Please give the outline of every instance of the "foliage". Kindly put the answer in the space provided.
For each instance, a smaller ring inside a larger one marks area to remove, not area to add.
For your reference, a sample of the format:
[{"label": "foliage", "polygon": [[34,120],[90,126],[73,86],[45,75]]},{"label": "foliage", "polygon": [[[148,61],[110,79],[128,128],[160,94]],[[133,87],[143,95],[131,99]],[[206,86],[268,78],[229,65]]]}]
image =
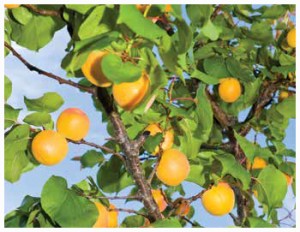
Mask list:
[{"label": "foliage", "polygon": [[[144,70],[150,77],[150,89],[141,104],[130,112],[118,107],[121,120],[130,139],[135,140],[150,123],[160,123],[161,128],[173,128],[175,132],[174,147],[186,155],[190,164],[190,172],[186,181],[196,184],[200,191],[221,180],[228,182],[232,188],[250,202],[243,211],[247,212],[236,226],[245,227],[281,227],[280,221],[277,217],[277,209],[281,209],[288,188],[283,172],[295,178],[295,152],[287,148],[283,141],[286,136],[286,129],[291,119],[296,119],[295,74],[296,58],[294,49],[287,46],[285,38],[288,32],[294,25],[290,18],[295,10],[295,5],[271,5],[266,6],[238,5],[171,5],[171,10],[167,12],[167,5],[149,5],[143,13],[133,5],[68,5],[25,5],[12,9],[6,9],[4,33],[6,45],[4,56],[10,55],[9,45],[15,43],[24,48],[37,52],[51,42],[57,30],[68,30],[70,40],[66,47],[66,54],[60,65],[74,86],[83,91],[93,87],[83,75],[81,68],[92,50],[104,50],[108,52],[99,68],[113,84],[136,81]],[[98,168],[96,180],[90,178],[68,188],[66,180],[54,175],[45,183],[40,198],[26,196],[20,207],[5,216],[5,227],[92,227],[99,213],[93,203],[99,196],[108,207],[107,194],[116,194],[127,188],[131,188],[133,194],[138,190],[132,175],[122,157],[124,148],[112,140],[101,146],[85,142],[93,147],[72,160],[79,160],[82,168]],[[25,109],[15,108],[9,100],[14,85],[6,75],[4,79],[5,93],[4,117],[5,135],[5,180],[13,183],[18,181],[23,173],[34,170],[38,164],[31,154],[31,139],[41,130],[54,128],[53,113],[59,111],[65,101],[57,92],[48,92],[34,100],[24,96]],[[235,77],[243,85],[242,95],[234,103],[226,103],[221,100],[217,90],[221,78]],[[149,137],[140,152],[139,158],[144,172],[139,175],[149,176],[158,158],[150,155],[162,140],[162,132],[155,136]],[[149,227],[165,227],[200,226],[200,221],[190,222],[173,215],[170,207],[163,213],[164,219],[151,223]],[[185,197],[184,185],[169,187],[163,184],[154,176],[151,183],[152,188],[164,188],[168,199],[173,202],[175,193]],[[145,227],[145,218],[139,214],[147,212],[143,206],[137,215],[126,216],[120,227]],[[95,96],[90,96],[95,108],[102,113],[102,120],[107,126],[108,133],[113,137],[115,133],[112,122]],[[268,160],[268,166],[261,170],[246,170],[246,159],[252,162],[256,156]],[[249,131],[265,136],[267,145],[263,148],[247,135]],[[276,98],[280,89],[291,92],[289,97],[280,102]],[[254,201],[253,189],[258,192],[258,201]],[[26,114],[22,119],[19,114],[22,109]],[[256,209],[262,205],[262,212]],[[111,95],[111,86],[107,90]]]}]

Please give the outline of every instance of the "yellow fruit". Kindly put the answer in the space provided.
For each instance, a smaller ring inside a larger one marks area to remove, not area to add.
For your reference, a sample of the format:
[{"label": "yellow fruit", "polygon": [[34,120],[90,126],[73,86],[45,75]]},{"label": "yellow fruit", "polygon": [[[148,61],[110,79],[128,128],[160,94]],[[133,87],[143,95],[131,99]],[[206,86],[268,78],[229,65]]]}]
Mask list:
[{"label": "yellow fruit", "polygon": [[[161,147],[163,151],[171,148],[173,144],[174,138],[174,132],[172,128],[166,130],[163,135],[163,141],[161,145]],[[163,133],[162,129],[160,128],[159,124],[153,123],[155,124],[151,124],[146,127],[145,131],[149,131],[151,136],[155,136],[158,133]],[[159,146],[157,146],[154,151],[153,155],[157,155],[159,152]]]},{"label": "yellow fruit", "polygon": [[296,30],[295,28],[291,30],[290,30],[287,35],[287,42],[290,47],[295,48],[296,48]]},{"label": "yellow fruit", "polygon": [[65,138],[60,134],[54,131],[50,130],[46,130],[39,132],[33,139],[31,147],[34,158],[40,163],[48,166],[57,164],[63,160],[66,156],[68,152],[68,144]]},{"label": "yellow fruit", "polygon": [[104,206],[99,202],[94,202],[94,203],[96,206],[98,210],[99,215],[97,219],[97,220],[93,226],[93,228],[103,228],[108,227],[108,212],[105,206]]},{"label": "yellow fruit", "polygon": [[240,97],[242,90],[240,83],[236,78],[232,78],[230,77],[228,78],[224,78],[220,80],[220,84],[218,90],[220,98],[225,102],[229,103],[233,103],[234,102]]},{"label": "yellow fruit", "polygon": [[136,8],[143,14],[145,11],[148,5],[149,7],[149,4],[136,4]]},{"label": "yellow fruit", "polygon": [[113,95],[116,102],[119,106],[125,110],[132,110],[140,104],[146,95],[148,91],[150,84],[150,82],[148,76],[144,71],[142,75],[137,81],[131,82],[125,82],[118,84],[114,84],[113,87]]},{"label": "yellow fruit", "polygon": [[213,186],[208,190],[206,190],[202,196],[202,203],[205,209],[211,214],[216,216],[220,216],[224,215],[228,213],[233,209],[235,202],[235,197],[234,192],[228,184],[224,182],[220,182],[217,186]]},{"label": "yellow fruit", "polygon": [[[108,227],[110,228],[114,228],[118,227],[118,211],[114,210],[112,211],[108,211]],[[111,204],[110,205],[109,209],[114,209],[116,208],[115,205]]]},{"label": "yellow fruit", "polygon": [[250,162],[251,161],[247,160],[247,170],[253,169],[251,170],[258,169],[262,169],[267,166],[267,162],[263,159],[259,157],[255,157],[253,162],[252,167]]},{"label": "yellow fruit", "polygon": [[174,149],[169,149],[164,151],[156,172],[157,178],[165,184],[171,186],[176,186],[178,185],[187,178],[188,174],[189,174],[190,168],[189,162],[187,158],[183,153],[178,150]]},{"label": "yellow fruit", "polygon": [[111,81],[107,79],[107,78],[104,74],[101,69],[101,62],[104,56],[108,54],[107,52],[96,50],[97,51],[92,51],[83,65],[81,69],[85,77],[93,84],[100,87],[108,87],[112,85]]},{"label": "yellow fruit", "polygon": [[172,7],[171,4],[166,4],[165,9],[166,14],[167,13],[172,11]]},{"label": "yellow fruit", "polygon": [[152,194],[152,195],[155,201],[159,208],[160,212],[162,212],[166,209],[167,205],[167,204],[162,193],[161,194],[161,190],[157,190],[153,189],[151,190]]},{"label": "yellow fruit", "polygon": [[176,207],[175,213],[176,215],[181,216],[185,216],[189,213],[190,209],[190,203],[186,200],[182,200],[177,208]]},{"label": "yellow fruit", "polygon": [[278,98],[279,102],[283,101],[285,99],[288,97],[289,97],[289,92],[287,91],[281,91]]},{"label": "yellow fruit", "polygon": [[56,127],[58,132],[65,137],[74,141],[78,141],[84,138],[87,134],[89,130],[90,124],[90,122],[88,116],[81,110],[77,108],[68,108],[61,113],[58,118],[57,121]]},{"label": "yellow fruit", "polygon": [[13,9],[18,7],[21,5],[19,4],[4,4],[5,8],[9,9]]}]

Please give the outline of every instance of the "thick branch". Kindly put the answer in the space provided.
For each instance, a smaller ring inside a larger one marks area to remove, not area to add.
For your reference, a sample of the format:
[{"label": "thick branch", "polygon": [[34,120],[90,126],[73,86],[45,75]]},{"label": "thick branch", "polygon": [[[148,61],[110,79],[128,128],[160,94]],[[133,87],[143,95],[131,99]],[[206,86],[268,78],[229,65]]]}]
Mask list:
[{"label": "thick branch", "polygon": [[60,10],[56,11],[57,10],[48,10],[40,9],[34,5],[30,4],[23,4],[23,6],[24,6],[30,10],[40,15],[47,16],[52,16],[61,18],[61,14]]},{"label": "thick branch", "polygon": [[132,142],[129,138],[124,125],[119,115],[115,109],[112,98],[108,94],[106,89],[102,88],[97,88],[97,98],[102,104],[106,112],[109,117],[113,127],[117,141],[120,145],[126,157],[126,166],[127,170],[133,178],[139,190],[139,192],[142,197],[142,201],[149,215],[148,217],[151,221],[155,221],[163,218],[157,205],[152,197],[151,188],[150,184],[147,181],[141,166],[139,158],[140,147],[136,144],[142,145],[143,138]]},{"label": "thick branch", "polygon": [[61,77],[58,76],[49,72],[47,72],[31,64],[26,60],[12,47],[6,42],[4,42],[4,46],[11,51],[13,55],[19,59],[30,71],[34,71],[38,73],[39,74],[43,75],[55,80],[60,84],[66,84],[70,86],[72,86],[79,89],[83,91],[90,92],[88,93],[94,94],[95,90],[95,88],[93,87],[87,87],[79,84],[70,80],[66,80]]}]

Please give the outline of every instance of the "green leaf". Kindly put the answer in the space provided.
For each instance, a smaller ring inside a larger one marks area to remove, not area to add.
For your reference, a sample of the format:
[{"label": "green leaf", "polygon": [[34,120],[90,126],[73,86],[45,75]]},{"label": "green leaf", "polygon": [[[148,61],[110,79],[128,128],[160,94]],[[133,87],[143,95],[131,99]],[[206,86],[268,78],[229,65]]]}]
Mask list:
[{"label": "green leaf", "polygon": [[108,8],[104,5],[100,5],[100,6],[95,7],[85,20],[82,23],[79,28],[78,33],[79,38],[82,40],[94,37],[95,36],[100,35],[109,31],[112,29],[114,20],[114,16],[113,11]]},{"label": "green leaf", "polygon": [[122,59],[118,56],[114,54],[109,54],[105,56],[104,56],[101,62],[101,68],[104,74],[108,79],[117,84],[124,82],[132,82],[138,80],[142,75],[142,69],[138,66],[130,62],[122,62]]},{"label": "green leaf", "polygon": [[296,65],[290,65],[286,66],[272,66],[271,71],[277,73],[275,72],[280,73],[281,73],[285,76],[287,76],[289,72],[295,72],[296,67],[294,66]]},{"label": "green leaf", "polygon": [[7,104],[5,104],[4,107],[4,129],[5,129],[17,123],[17,121],[19,114],[21,110],[22,109],[16,109],[11,106]]},{"label": "green leaf", "polygon": [[160,143],[162,141],[163,135],[162,133],[159,133],[154,136],[149,136],[144,144],[144,146],[145,150],[152,154],[153,154],[156,148]]},{"label": "green leaf", "polygon": [[31,125],[38,126],[42,126],[50,123],[51,121],[51,115],[49,113],[43,112],[36,112],[31,114],[30,114],[26,116],[23,120],[25,122]]},{"label": "green leaf", "polygon": [[276,226],[271,224],[259,217],[248,217],[247,220],[249,224],[249,227],[254,228],[275,228]]},{"label": "green leaf", "polygon": [[28,125],[24,124],[25,125],[20,125],[13,128],[5,135],[4,144],[4,151],[5,173],[5,179],[11,183],[15,182],[19,179],[24,168],[28,165],[29,161],[25,153],[29,142],[29,134],[30,130]]},{"label": "green leaf", "polygon": [[25,25],[30,22],[31,18],[32,20],[33,15],[30,11],[30,10],[25,7],[21,7],[23,6],[19,7],[18,7],[14,9],[12,9],[12,14],[15,20],[17,20],[20,24]]},{"label": "green leaf", "polygon": [[99,214],[96,207],[94,203],[83,197],[76,195],[74,192],[67,188],[67,184],[66,180],[61,177],[55,176],[51,176],[47,181],[43,187],[41,195],[41,203],[42,207],[48,215],[62,227],[92,227],[96,220]]},{"label": "green leaf", "polygon": [[150,20],[145,18],[137,9],[135,5],[131,5],[121,4],[120,9],[118,21],[119,24],[123,23],[129,27],[134,33],[152,41],[158,43],[159,41],[158,39],[165,35],[167,35],[165,31],[155,24]]},{"label": "green leaf", "polygon": [[45,112],[49,113],[53,112],[57,110],[63,105],[64,101],[63,99],[58,93],[54,92],[47,92],[49,93],[45,93],[42,97],[34,99],[31,99],[24,97],[24,101],[26,105],[28,110],[31,111]]},{"label": "green leaf", "polygon": [[11,35],[11,39],[21,46],[25,47],[31,50],[37,51],[43,47],[51,41],[56,31],[61,29],[65,25],[62,20],[58,19],[58,17],[42,16],[44,15],[34,14],[29,20],[28,13],[26,17],[19,17],[22,23],[26,23],[25,25],[19,24],[21,23],[15,21],[10,15],[9,18],[12,30]]},{"label": "green leaf", "polygon": [[94,165],[99,164],[103,162],[104,161],[104,157],[102,153],[95,150],[90,150],[86,152],[81,156],[80,160],[82,168],[91,167],[89,168],[96,166]]},{"label": "green leaf", "polygon": [[71,10],[75,11],[81,14],[85,14],[91,9],[97,5],[89,4],[65,4],[66,8],[70,9]]},{"label": "green leaf", "polygon": [[278,207],[282,207],[282,202],[284,199],[286,195],[287,191],[287,184],[286,179],[283,173],[277,169],[272,165],[269,165],[263,169],[259,174],[255,187],[257,189],[258,193],[258,201],[266,205],[268,209],[268,214],[270,214],[272,210]]},{"label": "green leaf", "polygon": [[205,184],[206,180],[206,175],[207,171],[203,165],[202,165],[200,161],[199,163],[190,163],[190,171],[188,177],[186,178],[186,182],[187,181],[198,184],[199,186],[203,186]]},{"label": "green leaf", "polygon": [[276,106],[276,110],[285,117],[288,118],[296,118],[296,97],[294,96],[289,96],[289,97],[285,99]]},{"label": "green leaf", "polygon": [[202,30],[201,30],[203,34],[211,40],[214,41],[216,41],[219,37],[222,32],[222,28],[212,23],[210,19],[206,22],[206,23],[202,28]]},{"label": "green leaf", "polygon": [[214,77],[216,78],[220,78],[229,77],[230,75],[230,74],[227,69],[225,61],[221,56],[214,56],[216,57],[212,57],[205,59],[203,64],[205,72],[209,75]]},{"label": "green leaf", "polygon": [[127,216],[123,221],[120,226],[122,227],[131,228],[135,228],[144,226],[146,221],[146,218],[140,215],[130,215],[132,216]]},{"label": "green leaf", "polygon": [[215,49],[219,46],[220,46],[219,42],[211,42],[207,44],[198,48],[194,53],[194,58],[195,60],[199,60],[211,57],[215,55],[216,54]]},{"label": "green leaf", "polygon": [[27,220],[27,216],[23,215],[22,215],[16,210],[14,210],[5,215],[4,224],[5,228],[18,228],[25,227]]},{"label": "green leaf", "polygon": [[262,13],[261,17],[264,18],[277,19],[284,15],[286,11],[286,10],[283,6],[278,4],[275,4],[270,7],[269,7]]},{"label": "green leaf", "polygon": [[228,57],[226,60],[226,65],[227,69],[231,75],[233,77],[237,78],[242,81],[249,82],[254,80],[255,79],[252,69],[251,69],[245,65],[242,64],[232,57]]},{"label": "green leaf", "polygon": [[12,90],[12,83],[8,77],[6,76],[4,76],[4,100],[7,101],[11,94]]},{"label": "green leaf", "polygon": [[273,41],[273,37],[271,25],[267,22],[265,21],[261,21],[259,22],[254,22],[251,26],[251,30],[249,31],[244,31],[245,34],[250,38],[256,41],[258,41],[262,43],[263,44],[268,44],[272,42]]},{"label": "green leaf", "polygon": [[191,4],[193,5],[186,5],[186,9],[189,19],[190,19],[192,24],[196,26],[203,26],[206,22],[210,20],[210,17],[213,10],[213,7],[210,5],[197,5]]},{"label": "green leaf", "polygon": [[222,169],[222,176],[224,176],[227,174],[228,174],[238,179],[242,182],[243,186],[243,189],[246,190],[248,189],[251,181],[251,176],[249,172],[243,167],[241,165],[234,157],[233,155],[226,153],[224,154],[216,155],[215,158],[216,159],[221,162],[223,168]]},{"label": "green leaf", "polygon": [[197,92],[196,99],[198,100],[196,110],[196,114],[198,123],[197,128],[197,138],[199,138],[200,139],[202,143],[208,141],[211,131],[213,124],[213,113],[211,105],[206,93],[206,85],[202,84],[200,84]]},{"label": "green leaf", "polygon": [[169,217],[171,218],[167,218],[165,219],[159,220],[151,224],[150,223],[150,227],[159,228],[182,228],[181,224],[178,219],[174,217]]},{"label": "green leaf", "polygon": [[174,36],[178,36],[178,40],[175,41],[176,50],[178,54],[182,54],[187,52],[192,44],[193,36],[192,32],[190,28],[184,20],[175,19],[174,23],[177,27],[177,31],[178,30]]},{"label": "green leaf", "polygon": [[204,83],[214,85],[219,84],[219,79],[215,77],[208,75],[198,70],[194,70],[194,71],[191,75],[192,78],[195,78],[204,82]]},{"label": "green leaf", "polygon": [[105,192],[112,193],[117,192],[117,193],[128,186],[132,185],[134,183],[132,179],[129,175],[124,166],[122,161],[117,157],[116,156],[112,156],[109,161],[105,162],[100,168],[97,174],[97,183],[100,188]]},{"label": "green leaf", "polygon": [[281,66],[286,66],[295,65],[296,61],[296,58],[293,56],[287,55],[289,54],[282,53],[281,55],[280,53],[279,60]]}]

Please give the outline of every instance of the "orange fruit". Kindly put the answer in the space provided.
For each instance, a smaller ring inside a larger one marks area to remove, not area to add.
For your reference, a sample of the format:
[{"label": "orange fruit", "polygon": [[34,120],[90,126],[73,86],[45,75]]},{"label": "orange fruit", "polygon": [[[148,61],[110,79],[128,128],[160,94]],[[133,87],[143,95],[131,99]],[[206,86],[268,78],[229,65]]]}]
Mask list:
[{"label": "orange fruit", "polygon": [[178,150],[174,149],[168,149],[163,152],[160,162],[157,169],[156,174],[159,180],[163,182],[165,184],[171,186],[176,186],[186,179],[190,171],[190,167],[189,162],[185,154],[184,154]]},{"label": "orange fruit", "polygon": [[[165,131],[164,134],[159,124],[154,123],[149,125],[148,125],[145,130],[145,131],[149,131],[151,136],[155,136],[158,133],[163,133],[163,142],[162,141],[161,147],[163,151],[171,148],[173,144],[174,138],[174,130],[171,128]],[[157,146],[154,151],[153,155],[157,155],[159,151],[159,146]]]},{"label": "orange fruit", "polygon": [[[108,211],[108,227],[110,228],[114,228],[118,227],[118,211],[114,210],[112,211]],[[114,209],[116,208],[115,205],[111,204],[110,205],[109,209]]]},{"label": "orange fruit", "polygon": [[150,82],[148,76],[144,71],[142,75],[137,81],[131,82],[125,82],[118,84],[114,84],[113,87],[113,95],[116,102],[119,106],[125,110],[132,110],[140,104],[146,95],[148,91],[150,84]]},{"label": "orange fruit", "polygon": [[152,191],[151,189],[152,195],[155,201],[159,208],[160,212],[162,212],[166,209],[167,205],[167,204],[162,193],[161,194],[161,190],[157,189],[159,190],[152,189]]},{"label": "orange fruit", "polygon": [[104,74],[101,69],[101,62],[104,56],[108,54],[109,53],[102,51],[98,50],[94,50],[96,51],[93,51],[89,54],[87,59],[81,68],[84,75],[87,79],[88,80],[93,84],[100,87],[107,87],[111,86],[112,82],[109,80],[107,78]]},{"label": "orange fruit", "polygon": [[143,14],[145,11],[148,5],[149,7],[149,4],[136,4],[136,8]]},{"label": "orange fruit", "polygon": [[233,103],[234,102],[240,97],[242,90],[240,82],[235,78],[230,77],[228,78],[224,78],[220,80],[220,84],[218,88],[219,95],[221,99],[225,102],[229,103]]},{"label": "orange fruit", "polygon": [[67,138],[72,140],[74,141],[78,141],[84,138],[87,134],[89,130],[90,124],[89,118],[88,117],[81,109],[77,108],[68,108],[61,113],[58,118],[57,121],[56,127],[58,132]]},{"label": "orange fruit", "polygon": [[288,45],[292,48],[296,48],[296,29],[294,28],[288,32],[287,36],[286,40],[287,38],[287,41]]},{"label": "orange fruit", "polygon": [[286,178],[287,182],[287,184],[288,186],[292,184],[293,182],[293,177],[285,173],[284,174]]},{"label": "orange fruit", "polygon": [[93,228],[101,228],[108,227],[108,212],[105,206],[104,206],[99,202],[94,202],[94,203],[96,206],[99,214],[97,219],[93,226]]},{"label": "orange fruit", "polygon": [[217,216],[221,216],[226,214],[230,212],[234,207],[235,201],[235,197],[234,192],[230,186],[227,183],[223,182],[219,182],[216,186],[212,186],[210,189],[206,190],[202,196],[202,203],[207,212],[208,212],[213,215]]},{"label": "orange fruit", "polygon": [[250,162],[251,161],[247,160],[247,170],[250,170],[251,167],[252,170],[257,169],[262,169],[267,166],[267,162],[263,159],[259,157],[255,157],[253,162],[252,167]]},{"label": "orange fruit", "polygon": [[278,98],[279,102],[281,102],[285,99],[289,97],[289,92],[287,91],[281,91]]},{"label": "orange fruit", "polygon": [[18,7],[21,5],[19,4],[4,4],[5,8],[9,9],[13,9]]},{"label": "orange fruit", "polygon": [[165,9],[166,14],[167,13],[172,11],[172,7],[171,4],[166,4]]},{"label": "orange fruit", "polygon": [[177,208],[176,207],[175,213],[176,215],[181,216],[185,216],[189,213],[190,209],[190,203],[186,200],[182,200]]},{"label": "orange fruit", "polygon": [[46,130],[39,132],[33,139],[31,147],[34,158],[40,163],[44,165],[48,165],[48,166],[57,164],[63,160],[66,156],[68,152],[68,144],[65,138],[60,134],[54,131],[50,130]]}]

